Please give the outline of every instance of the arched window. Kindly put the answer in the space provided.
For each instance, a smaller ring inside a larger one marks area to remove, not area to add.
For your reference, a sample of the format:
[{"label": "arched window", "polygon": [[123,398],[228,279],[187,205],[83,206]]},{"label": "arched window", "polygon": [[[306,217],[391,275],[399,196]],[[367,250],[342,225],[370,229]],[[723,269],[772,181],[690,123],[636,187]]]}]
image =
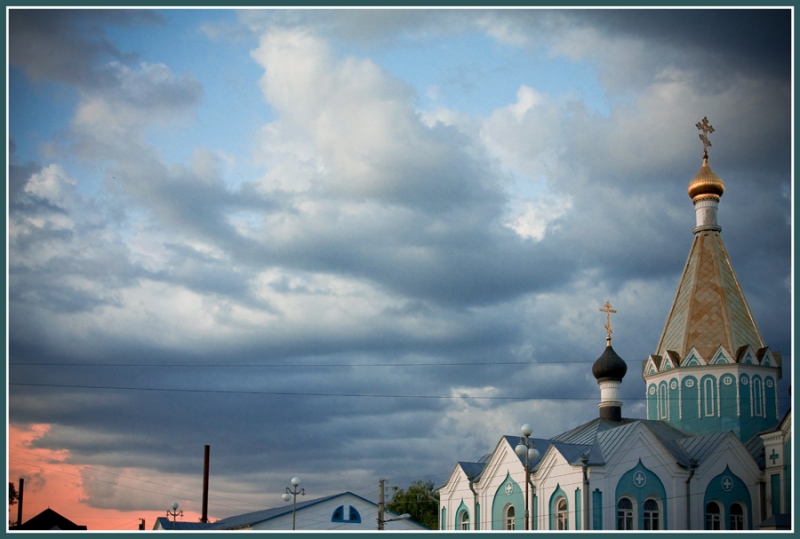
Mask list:
[{"label": "arched window", "polygon": [[756,417],[761,417],[763,414],[763,386],[760,377],[754,376],[751,384],[753,395],[752,401],[753,405],[753,415]]},{"label": "arched window", "polygon": [[730,516],[729,529],[734,530],[744,530],[744,513],[742,505],[739,503],[733,503],[730,508]]},{"label": "arched window", "polygon": [[459,526],[461,530],[468,530],[470,529],[469,522],[469,516],[468,512],[465,510],[461,512],[459,520]]},{"label": "arched window", "polygon": [[557,503],[557,530],[568,530],[568,521],[567,504],[566,499],[560,498]]},{"label": "arched window", "polygon": [[624,497],[619,500],[617,507],[617,530],[633,530],[633,506],[631,500],[628,498]]},{"label": "arched window", "polygon": [[706,506],[706,515],[705,530],[720,530],[721,520],[721,514],[719,505],[715,502],[711,501]]},{"label": "arched window", "polygon": [[711,416],[715,415],[715,406],[716,402],[715,387],[715,383],[714,379],[709,377],[703,381],[703,391],[704,413],[705,416]]},{"label": "arched window", "polygon": [[656,530],[660,529],[659,507],[657,502],[653,499],[647,499],[643,505],[644,529],[647,530]]},{"label": "arched window", "polygon": [[659,419],[667,419],[668,413],[668,399],[667,386],[664,382],[659,387],[658,394],[659,392]]},{"label": "arched window", "polygon": [[515,530],[515,510],[513,505],[508,505],[505,511],[504,516],[504,529],[509,530]]}]

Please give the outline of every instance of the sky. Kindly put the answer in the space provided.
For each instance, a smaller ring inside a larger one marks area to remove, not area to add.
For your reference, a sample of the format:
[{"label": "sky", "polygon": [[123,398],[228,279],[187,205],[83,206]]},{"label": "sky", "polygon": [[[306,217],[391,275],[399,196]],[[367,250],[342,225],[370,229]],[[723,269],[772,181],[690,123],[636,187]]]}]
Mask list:
[{"label": "sky", "polygon": [[596,417],[600,392],[590,366],[605,350],[605,301],[612,303],[613,348],[630,366],[621,387],[624,417],[645,418],[641,362],[655,352],[691,245],[696,218],[685,188],[703,163],[696,123],[706,116],[713,127],[708,163],[727,185],[717,215],[727,250],[764,341],[782,355],[781,408],[788,408],[792,355],[792,31],[790,10],[290,9],[266,10],[13,10],[9,12],[8,80],[7,303],[9,481],[25,478],[24,521],[48,506],[89,529],[133,530],[144,517],[147,529],[177,500],[187,522],[201,513],[204,445],[210,445],[209,517],[213,520],[279,505],[292,477],[299,476],[308,499],[349,491],[377,502],[379,477],[400,488],[420,479],[442,486],[457,461],[475,461],[530,422],[536,437],[548,438]]}]

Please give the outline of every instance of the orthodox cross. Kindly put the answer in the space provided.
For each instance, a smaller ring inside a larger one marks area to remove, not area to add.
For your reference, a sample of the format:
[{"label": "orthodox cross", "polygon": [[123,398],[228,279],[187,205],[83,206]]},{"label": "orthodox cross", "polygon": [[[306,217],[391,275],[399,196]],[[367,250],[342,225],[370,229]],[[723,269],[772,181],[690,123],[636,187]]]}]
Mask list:
[{"label": "orthodox cross", "polygon": [[774,466],[779,456],[776,452],[774,448],[772,449],[772,453],[769,457],[772,461],[772,463]]},{"label": "orthodox cross", "polygon": [[598,309],[602,312],[606,312],[607,316],[607,320],[605,326],[604,326],[607,331],[607,340],[611,341],[610,340],[612,331],[610,321],[610,314],[618,311],[611,309],[611,304],[607,301],[603,308]]},{"label": "orthodox cross", "polygon": [[707,147],[711,147],[712,145],[708,139],[707,135],[715,131],[713,127],[708,122],[707,117],[704,117],[701,121],[696,124],[696,128],[703,132],[698,135],[704,145],[704,158],[707,158]]}]

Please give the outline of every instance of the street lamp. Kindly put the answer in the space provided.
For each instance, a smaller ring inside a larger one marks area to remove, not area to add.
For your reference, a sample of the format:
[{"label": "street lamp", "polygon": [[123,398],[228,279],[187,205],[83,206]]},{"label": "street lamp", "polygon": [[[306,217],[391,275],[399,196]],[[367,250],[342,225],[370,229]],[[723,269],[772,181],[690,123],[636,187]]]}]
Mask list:
[{"label": "street lamp", "polygon": [[529,437],[532,433],[532,429],[531,425],[526,423],[520,428],[523,435],[519,443],[515,448],[515,453],[520,456],[525,456],[525,509],[524,513],[525,523],[525,530],[529,530],[529,493],[530,471],[530,463],[538,458],[539,454],[538,450],[534,446],[534,441]]},{"label": "street lamp", "polygon": [[287,502],[293,498],[294,499],[293,508],[293,525],[292,530],[296,530],[296,498],[298,494],[305,495],[304,489],[299,489],[297,488],[300,483],[300,479],[297,477],[291,478],[291,482],[295,489],[290,491],[290,487],[286,487],[286,492],[282,495],[282,499]]},{"label": "street lamp", "polygon": [[179,516],[183,517],[183,512],[177,510],[179,505],[176,501],[171,504],[172,511],[171,513],[168,509],[166,513],[168,517],[171,516],[173,517],[173,530],[177,529],[176,528],[176,517]]}]

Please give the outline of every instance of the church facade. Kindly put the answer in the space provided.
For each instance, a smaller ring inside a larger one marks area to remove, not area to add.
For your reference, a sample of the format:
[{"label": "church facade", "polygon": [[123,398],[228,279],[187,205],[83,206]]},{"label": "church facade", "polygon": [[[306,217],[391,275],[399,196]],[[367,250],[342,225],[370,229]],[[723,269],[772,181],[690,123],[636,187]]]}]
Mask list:
[{"label": "church facade", "polygon": [[[708,166],[707,134],[714,131],[705,118],[697,124],[704,147],[702,167],[687,188],[696,212],[695,236],[674,301],[655,353],[642,362],[642,375],[646,384],[646,419],[623,418],[619,389],[628,367],[612,348],[610,321],[605,352],[595,361],[592,371],[600,388],[599,417],[550,439],[503,436],[492,452],[474,462],[458,462],[440,492],[440,530],[727,530],[788,529],[791,518],[791,411],[779,417],[777,381],[781,378],[781,355],[764,344],[724,248],[716,213],[725,184]],[[607,302],[604,311],[614,312]]]}]

